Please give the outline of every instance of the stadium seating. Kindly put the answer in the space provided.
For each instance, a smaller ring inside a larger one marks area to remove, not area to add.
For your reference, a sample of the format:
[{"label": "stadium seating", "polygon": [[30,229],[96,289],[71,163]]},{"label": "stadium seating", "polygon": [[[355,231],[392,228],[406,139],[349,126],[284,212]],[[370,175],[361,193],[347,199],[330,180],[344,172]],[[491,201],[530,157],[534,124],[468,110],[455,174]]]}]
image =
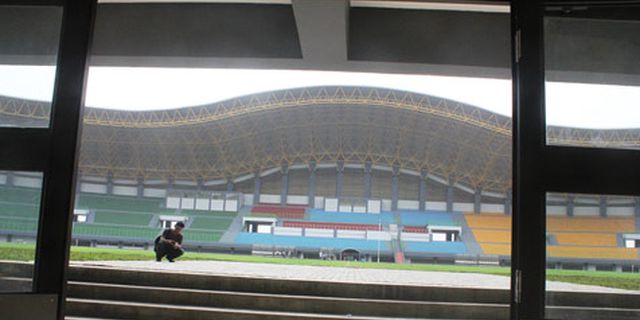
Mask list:
[{"label": "stadium seating", "polygon": [[156,211],[162,207],[163,199],[138,198],[134,197],[116,196],[85,194],[81,194],[78,201],[77,207],[81,209],[89,209],[98,210],[102,209],[115,211],[132,212],[144,212],[148,213]]},{"label": "stadium seating", "polygon": [[609,217],[605,218],[597,217],[547,217],[547,224],[548,232],[582,232],[605,233],[630,232],[635,232],[635,222],[634,218],[619,218]]},{"label": "stadium seating", "polygon": [[286,246],[302,248],[332,248],[338,250],[353,249],[363,251],[376,251],[378,248],[378,242],[380,242],[380,248],[382,252],[391,252],[389,241],[381,241],[350,239],[334,238],[321,238],[309,237],[287,236],[280,236],[268,234],[251,233],[243,232],[238,234],[236,239],[236,243],[254,245],[265,245]]},{"label": "stadium seating", "polygon": [[295,219],[304,219],[306,209],[302,206],[295,206],[290,205],[288,206],[284,206],[268,204],[260,204],[253,207],[251,211],[253,215],[261,215],[274,216],[282,218]]},{"label": "stadium seating", "polygon": [[[127,239],[146,240],[148,241],[153,239],[163,231],[159,228],[139,227],[131,227],[91,224],[75,224],[73,230],[74,236],[90,236],[107,239],[120,238]],[[184,230],[184,236],[185,242],[213,242],[218,241],[222,233],[218,232],[204,232],[188,230]]]},{"label": "stadium seating", "polygon": [[416,242],[405,241],[403,244],[405,252],[410,253],[428,253],[451,254],[463,254],[467,253],[467,251],[464,242]]},{"label": "stadium seating", "polygon": [[378,214],[354,213],[346,213],[326,212],[318,209],[314,209],[309,212],[307,220],[317,222],[341,223],[362,224],[379,224],[386,225],[396,223],[393,213],[385,212]]},{"label": "stadium seating", "polygon": [[400,216],[401,224],[407,226],[419,226],[432,225],[447,226],[451,226],[455,225],[452,214],[444,212],[428,212],[406,211],[401,211]]},{"label": "stadium seating", "polygon": [[100,210],[95,212],[95,223],[116,224],[120,225],[141,226],[147,226],[154,214],[144,213],[133,213],[117,212],[106,210]]},{"label": "stadium seating", "polygon": [[638,260],[640,257],[638,249],[622,248],[598,247],[588,247],[566,246],[547,246],[547,254],[552,257],[558,257],[582,259],[609,259],[632,260]]},{"label": "stadium seating", "polygon": [[283,221],[283,226],[286,227],[309,228],[322,229],[352,230],[368,230],[377,231],[381,228],[377,225],[369,224],[361,224],[339,223],[326,223],[320,222],[298,221]]},{"label": "stadium seating", "polygon": [[226,231],[229,227],[233,219],[226,217],[206,217],[196,216],[193,221],[189,229],[217,230]]},{"label": "stadium seating", "polygon": [[40,201],[40,191],[35,189],[24,188],[18,187],[0,187],[0,202],[9,202],[27,204],[38,205]]},{"label": "stadium seating", "polygon": [[611,247],[617,247],[617,237],[615,233],[607,233],[603,234],[593,233],[555,233],[555,235],[558,245],[577,246]]},{"label": "stadium seating", "polygon": [[472,229],[472,232],[477,242],[484,243],[511,243],[511,230],[496,230],[476,229]]},{"label": "stadium seating", "polygon": [[471,229],[496,229],[511,230],[511,217],[501,214],[465,214],[465,218],[468,225]]},{"label": "stadium seating", "polygon": [[427,228],[426,227],[412,226],[403,226],[402,231],[402,232],[411,233],[425,233],[427,232]]}]

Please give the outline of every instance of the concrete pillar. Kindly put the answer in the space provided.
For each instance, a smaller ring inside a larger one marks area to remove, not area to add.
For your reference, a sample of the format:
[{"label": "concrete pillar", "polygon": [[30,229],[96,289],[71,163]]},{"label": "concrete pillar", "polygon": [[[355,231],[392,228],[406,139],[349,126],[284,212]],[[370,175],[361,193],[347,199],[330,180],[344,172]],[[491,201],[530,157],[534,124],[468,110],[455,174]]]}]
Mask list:
[{"label": "concrete pillar", "polygon": [[167,192],[174,191],[175,187],[175,181],[173,177],[169,177],[168,179]]},{"label": "concrete pillar", "polygon": [[12,171],[8,171],[6,174],[6,186],[11,187],[15,186],[14,185],[14,173]]},{"label": "concrete pillar", "polygon": [[342,160],[338,160],[336,167],[336,198],[340,199],[342,195],[343,187],[343,179],[344,165],[344,161]]},{"label": "concrete pillar", "polygon": [[315,161],[311,161],[310,160],[308,170],[309,168],[308,190],[308,203],[311,208],[315,208],[316,183],[316,163]]},{"label": "concrete pillar", "polygon": [[636,197],[635,200],[635,215],[636,217],[640,217],[640,197]]},{"label": "concrete pillar", "polygon": [[421,211],[425,211],[426,209],[427,193],[427,188],[426,184],[428,177],[428,172],[425,170],[421,170],[420,176],[419,187],[419,193],[418,197],[419,201],[419,210]]},{"label": "concrete pillar", "polygon": [[606,196],[600,196],[599,203],[599,215],[602,217],[607,217],[607,200]]},{"label": "concrete pillar", "polygon": [[392,168],[392,199],[392,203],[391,207],[392,211],[398,210],[399,188],[399,173],[400,167],[397,165],[393,165]]},{"label": "concrete pillar", "polygon": [[111,172],[109,172],[107,176],[106,191],[107,194],[112,195],[113,193],[113,189],[114,185],[113,180],[113,176]]},{"label": "concrete pillar", "polygon": [[281,201],[281,206],[286,206],[287,202],[287,197],[289,189],[289,173],[288,166],[287,164],[283,164],[281,168],[282,177],[281,198],[280,203]]},{"label": "concrete pillar", "polygon": [[513,199],[513,195],[511,190],[510,190],[506,192],[505,207],[505,215],[511,215],[512,213],[513,207],[512,209]]},{"label": "concrete pillar", "polygon": [[227,192],[231,192],[235,191],[235,186],[232,177],[228,177],[227,179],[226,190]]},{"label": "concrete pillar", "polygon": [[[474,213],[480,213],[481,211],[481,192],[482,192],[480,188],[479,188],[475,190],[474,197]],[[506,209],[505,210],[506,212]]]},{"label": "concrete pillar", "polygon": [[371,161],[367,161],[365,162],[364,171],[364,180],[363,182],[364,186],[364,190],[363,195],[366,200],[371,199],[372,189],[372,165]]},{"label": "concrete pillar", "polygon": [[567,203],[566,208],[567,208],[566,213],[567,211],[567,216],[571,217],[574,216],[575,202],[575,196],[573,195],[568,195],[567,199]]},{"label": "concrete pillar", "polygon": [[261,184],[261,178],[260,173],[261,173],[260,169],[255,170],[254,185],[253,204],[256,205],[258,204],[260,200]]},{"label": "concrete pillar", "polygon": [[140,176],[138,176],[137,179],[137,197],[140,198],[144,197],[144,177]]},{"label": "concrete pillar", "polygon": [[446,193],[446,210],[450,212],[453,211],[454,183],[455,183],[453,178],[450,178],[447,186]]}]

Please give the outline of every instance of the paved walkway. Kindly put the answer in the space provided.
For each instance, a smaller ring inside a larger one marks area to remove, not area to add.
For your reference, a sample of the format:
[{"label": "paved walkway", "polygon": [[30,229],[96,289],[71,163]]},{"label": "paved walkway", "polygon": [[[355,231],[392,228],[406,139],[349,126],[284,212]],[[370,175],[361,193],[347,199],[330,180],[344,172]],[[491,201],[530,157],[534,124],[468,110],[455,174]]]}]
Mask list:
[{"label": "paved walkway", "polygon": [[[241,277],[326,281],[335,282],[389,284],[416,286],[439,286],[469,288],[485,288],[508,289],[510,285],[509,277],[479,274],[396,270],[347,268],[341,267],[326,267],[256,263],[229,262],[213,261],[179,261],[175,263],[147,261],[92,261],[90,262],[72,262],[72,265],[88,265],[136,270],[151,270],[232,276]],[[632,293],[640,295],[640,291],[634,291],[550,281],[546,281],[548,290],[557,291],[568,291],[612,293]]]}]

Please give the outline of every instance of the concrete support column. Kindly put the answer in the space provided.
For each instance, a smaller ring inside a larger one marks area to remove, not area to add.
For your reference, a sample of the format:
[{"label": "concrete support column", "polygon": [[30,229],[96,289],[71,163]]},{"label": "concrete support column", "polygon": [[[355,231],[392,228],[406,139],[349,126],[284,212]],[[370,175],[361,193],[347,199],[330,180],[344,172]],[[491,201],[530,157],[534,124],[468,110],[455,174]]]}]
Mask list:
[{"label": "concrete support column", "polygon": [[113,177],[112,173],[109,172],[107,176],[106,191],[107,194],[112,195],[113,193],[113,189],[114,185],[113,181]]},{"label": "concrete support column", "polygon": [[636,217],[640,217],[640,197],[636,197],[635,200],[635,215]]},{"label": "concrete support column", "polygon": [[227,179],[226,190],[227,192],[231,192],[235,191],[235,186],[232,177],[228,177]]},{"label": "concrete support column", "polygon": [[[482,190],[479,188],[475,190],[474,197],[474,213],[480,213],[481,211],[481,196]],[[506,212],[506,209],[505,210]]]},{"label": "concrete support column", "polygon": [[289,189],[289,173],[288,164],[283,164],[281,168],[282,178],[281,199],[281,206],[286,206],[287,202],[287,197]]},{"label": "concrete support column", "polygon": [[450,212],[453,211],[454,183],[455,183],[454,179],[450,176],[446,191],[446,210]]},{"label": "concrete support column", "polygon": [[168,179],[167,188],[167,192],[169,192],[174,191],[175,187],[174,177],[169,177]]},{"label": "concrete support column", "polygon": [[392,168],[392,200],[391,208],[393,212],[394,211],[398,210],[399,188],[399,175],[400,167],[397,165],[393,165]]},{"label": "concrete support column", "polygon": [[14,173],[12,171],[8,171],[6,174],[6,185],[9,187],[13,187],[14,185]]},{"label": "concrete support column", "polygon": [[205,189],[204,180],[203,178],[199,177],[196,181],[197,184],[196,189],[198,192],[203,191]]},{"label": "concrete support column", "polygon": [[262,172],[258,168],[255,172],[254,185],[253,204],[256,205],[258,204],[260,200],[261,184],[261,178],[260,173]]},{"label": "concrete support column", "polygon": [[513,201],[513,195],[511,190],[510,190],[506,192],[505,207],[505,215],[511,215],[512,213],[513,207],[512,209]]},{"label": "concrete support column", "polygon": [[340,199],[341,195],[342,197],[343,189],[344,161],[340,159],[337,163],[336,168],[337,173],[336,176],[336,198]]},{"label": "concrete support column", "polygon": [[418,197],[419,201],[419,210],[421,211],[425,211],[426,209],[427,193],[427,188],[426,184],[428,177],[428,172],[425,170],[421,170],[420,176],[419,187],[419,193]]},{"label": "concrete support column", "polygon": [[607,200],[606,196],[600,196],[599,203],[599,215],[602,217],[607,217]]},{"label": "concrete support column", "polygon": [[567,208],[566,213],[567,211],[567,216],[571,217],[574,216],[575,200],[575,196],[573,195],[568,195],[567,200],[567,204],[566,206]]},{"label": "concrete support column", "polygon": [[144,177],[140,176],[138,176],[137,179],[137,197],[140,198],[144,197]]},{"label": "concrete support column", "polygon": [[308,168],[309,172],[308,187],[308,203],[311,208],[315,208],[316,183],[316,162],[314,161],[310,161],[309,164]]},{"label": "concrete support column", "polygon": [[365,162],[364,171],[364,180],[363,182],[364,186],[364,190],[363,195],[366,200],[371,199],[372,189],[372,165],[371,161],[367,161]]}]

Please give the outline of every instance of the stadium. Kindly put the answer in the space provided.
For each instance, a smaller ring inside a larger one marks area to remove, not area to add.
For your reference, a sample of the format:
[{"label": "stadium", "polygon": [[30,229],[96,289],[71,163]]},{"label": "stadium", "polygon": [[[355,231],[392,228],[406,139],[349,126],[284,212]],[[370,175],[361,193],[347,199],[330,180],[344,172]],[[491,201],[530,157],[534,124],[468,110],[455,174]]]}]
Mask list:
[{"label": "stadium", "polygon": [[[186,224],[185,247],[192,252],[214,252],[321,259],[375,262],[509,265],[511,252],[511,119],[484,109],[434,96],[383,88],[334,86],[291,89],[253,94],[206,105],[158,111],[128,111],[87,108],[84,117],[72,242],[81,246],[149,249],[160,230],[181,221]],[[549,268],[637,272],[640,265],[640,203],[637,198],[627,197],[547,194],[547,264]],[[41,177],[23,172],[0,173],[0,232],[7,242],[31,242],[36,236]],[[556,144],[633,148],[640,147],[640,130],[603,130],[549,127],[548,138]],[[0,115],[19,126],[45,126],[50,104],[8,97],[1,97]]]}]

